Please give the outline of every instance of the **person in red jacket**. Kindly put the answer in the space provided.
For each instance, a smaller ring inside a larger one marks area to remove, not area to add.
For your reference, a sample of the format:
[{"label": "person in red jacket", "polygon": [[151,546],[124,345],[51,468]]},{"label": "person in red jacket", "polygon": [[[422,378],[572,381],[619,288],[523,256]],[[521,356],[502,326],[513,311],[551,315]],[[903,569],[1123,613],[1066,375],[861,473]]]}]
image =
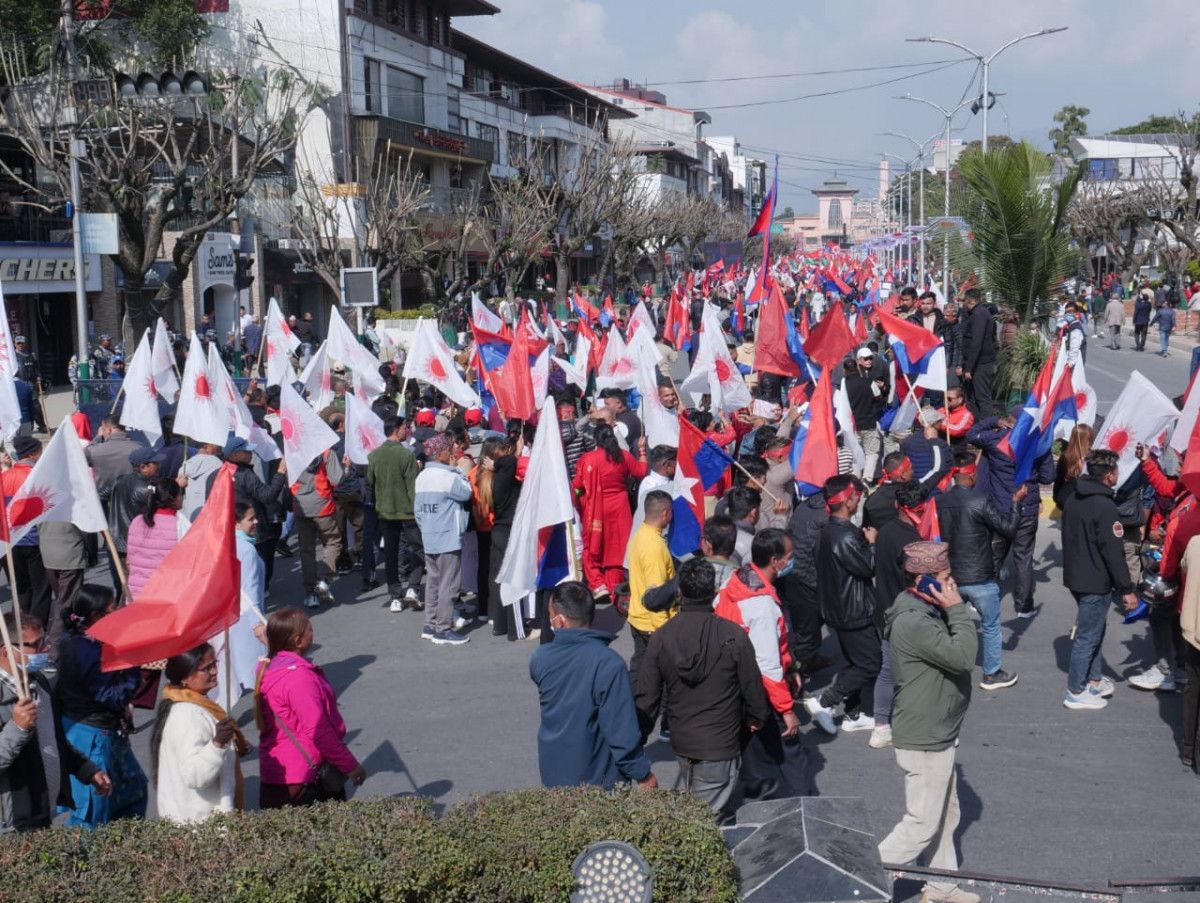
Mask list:
[{"label": "person in red jacket", "polygon": [[793,566],[791,537],[783,530],[769,528],[758,532],[753,541],[750,561],[736,571],[718,597],[716,614],[743,627],[751,640],[768,699],[775,715],[752,735],[743,755],[741,783],[746,801],[780,798],[808,794],[811,784],[805,751],[799,737],[799,720],[794,710],[793,688],[798,693],[801,685],[799,672],[790,655],[786,620],[774,586],[776,578],[786,575]]}]

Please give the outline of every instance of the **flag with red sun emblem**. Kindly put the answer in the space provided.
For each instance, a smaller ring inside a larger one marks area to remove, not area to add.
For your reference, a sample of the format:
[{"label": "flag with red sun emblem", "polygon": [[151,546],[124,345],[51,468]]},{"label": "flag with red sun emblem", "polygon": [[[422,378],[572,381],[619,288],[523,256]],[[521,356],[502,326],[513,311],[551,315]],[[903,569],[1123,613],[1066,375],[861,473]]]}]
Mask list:
[{"label": "flag with red sun emblem", "polygon": [[402,376],[406,379],[415,379],[433,386],[461,407],[480,406],[480,400],[477,394],[470,388],[456,369],[449,349],[432,320],[420,319],[411,339],[410,349],[404,365]]},{"label": "flag with red sun emblem", "polygon": [[32,529],[42,522],[72,522],[85,533],[99,533],[109,528],[75,428],[69,416],[62,423],[19,489],[14,494],[7,506],[6,526],[12,543],[16,543]]},{"label": "flag with red sun emblem", "polygon": [[290,385],[284,383],[281,387],[279,416],[289,483],[294,483],[308,466],[318,457],[337,443],[339,437]]},{"label": "flag with red sun emblem", "polygon": [[217,400],[209,376],[206,357],[198,336],[193,332],[186,361],[174,427],[175,434],[190,438],[195,443],[209,443],[224,446],[229,432],[229,420],[226,400]]},{"label": "flag with red sun emblem", "polygon": [[698,349],[691,373],[680,386],[680,391],[696,395],[709,394],[714,408],[730,414],[751,404],[752,397],[741,374],[729,353],[715,309],[706,303],[702,316]]},{"label": "flag with red sun emblem", "polygon": [[153,445],[163,436],[158,407],[158,394],[154,377],[152,355],[148,329],[147,328],[128,363],[123,384],[124,403],[119,418],[121,424],[130,429],[141,430]]},{"label": "flag with red sun emblem", "polygon": [[169,339],[163,317],[158,317],[152,347],[152,370],[156,388],[159,395],[168,403],[175,403],[180,386],[175,367],[174,353]]},{"label": "flag with red sun emblem", "polygon": [[271,386],[294,382],[295,374],[290,358],[300,346],[299,339],[293,334],[284,317],[275,298],[271,297],[263,333],[263,340],[265,344],[267,386]]},{"label": "flag with red sun emblem", "polygon": [[612,388],[626,390],[636,387],[637,381],[636,366],[618,329],[614,326],[610,328],[603,356],[600,362],[595,380],[597,390]]},{"label": "flag with red sun emblem", "polygon": [[1115,451],[1119,457],[1119,471],[1118,486],[1122,485],[1138,465],[1135,451],[1139,443],[1153,447],[1161,447],[1163,434],[1178,419],[1179,411],[1167,396],[1138,371],[1134,371],[1122,392],[1111,409],[1100,432],[1095,438],[1093,448]]},{"label": "flag with red sun emblem", "polygon": [[346,452],[353,464],[366,465],[371,451],[383,444],[386,439],[383,422],[365,402],[361,400],[353,393],[346,393],[345,445]]}]

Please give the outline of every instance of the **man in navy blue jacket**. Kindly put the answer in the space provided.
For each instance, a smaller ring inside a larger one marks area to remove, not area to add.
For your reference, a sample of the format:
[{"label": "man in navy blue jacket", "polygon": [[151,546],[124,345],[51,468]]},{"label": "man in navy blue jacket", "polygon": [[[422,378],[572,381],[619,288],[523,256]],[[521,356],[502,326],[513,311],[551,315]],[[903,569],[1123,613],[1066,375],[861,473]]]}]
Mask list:
[{"label": "man in navy blue jacket", "polygon": [[[1001,575],[1010,550],[1013,554],[1013,600],[1018,617],[1031,619],[1036,613],[1034,606],[1033,556],[1041,504],[1039,484],[1054,484],[1055,468],[1052,455],[1048,452],[1034,462],[1031,479],[1026,482],[1027,494],[1020,504],[1020,521],[1014,537],[1009,539],[999,534],[993,536],[992,547],[996,572]],[[975,489],[984,493],[1000,511],[1009,510],[1016,488],[1013,484],[1015,462],[1000,446],[1015,424],[1015,412],[1006,416],[982,418],[968,433],[966,441],[983,449]],[[1019,414],[1019,405],[1014,411]]]},{"label": "man in navy blue jacket", "polygon": [[622,657],[608,646],[616,635],[591,628],[595,607],[591,591],[581,582],[566,582],[553,588],[548,609],[554,640],[538,648],[530,658],[530,676],[538,688],[541,717],[538,739],[539,770],[544,787],[590,785],[611,787],[622,781],[632,781],[642,790],[659,786],[642,743],[628,670]]}]

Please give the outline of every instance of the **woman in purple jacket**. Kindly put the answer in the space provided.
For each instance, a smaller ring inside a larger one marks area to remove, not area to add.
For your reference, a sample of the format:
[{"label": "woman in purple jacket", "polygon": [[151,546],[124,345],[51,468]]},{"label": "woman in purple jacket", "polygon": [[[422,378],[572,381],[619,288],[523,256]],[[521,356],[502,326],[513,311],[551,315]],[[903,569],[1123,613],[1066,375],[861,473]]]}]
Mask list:
[{"label": "woman in purple jacket", "polygon": [[279,808],[332,799],[345,799],[345,790],[330,791],[317,782],[317,770],[328,762],[358,786],[366,779],[366,771],[344,744],[346,727],[338,709],[335,692],[320,668],[303,657],[312,645],[313,631],[308,617],[301,609],[289,608],[271,613],[266,628],[268,660],[259,667],[255,698],[256,720],[260,735],[260,809]]}]

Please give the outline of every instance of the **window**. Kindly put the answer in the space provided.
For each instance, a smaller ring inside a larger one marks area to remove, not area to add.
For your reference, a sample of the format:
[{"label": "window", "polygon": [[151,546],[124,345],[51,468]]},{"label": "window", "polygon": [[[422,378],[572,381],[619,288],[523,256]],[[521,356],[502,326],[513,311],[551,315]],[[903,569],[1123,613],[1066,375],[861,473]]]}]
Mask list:
[{"label": "window", "polygon": [[424,124],[423,79],[402,70],[388,66],[387,71],[387,115],[391,118],[420,124]]},{"label": "window", "polygon": [[481,123],[476,123],[477,137],[482,140],[490,142],[492,147],[492,162],[500,163],[499,147],[500,133],[497,127]]},{"label": "window", "polygon": [[363,58],[364,108],[366,112],[379,114],[383,112],[382,103],[382,88],[380,76],[380,63],[376,60]]},{"label": "window", "polygon": [[509,166],[515,168],[522,168],[526,166],[526,146],[525,135],[511,131],[507,133],[507,161]]},{"label": "window", "polygon": [[828,228],[833,230],[842,228],[844,221],[841,200],[835,198],[830,201],[828,212]]},{"label": "window", "polygon": [[1088,169],[1087,176],[1089,180],[1100,180],[1104,181],[1117,179],[1118,173],[1118,161],[1114,159],[1095,158],[1088,161]]},{"label": "window", "polygon": [[447,85],[447,130],[460,134],[466,134],[466,130],[460,117],[460,90],[457,86]]}]

